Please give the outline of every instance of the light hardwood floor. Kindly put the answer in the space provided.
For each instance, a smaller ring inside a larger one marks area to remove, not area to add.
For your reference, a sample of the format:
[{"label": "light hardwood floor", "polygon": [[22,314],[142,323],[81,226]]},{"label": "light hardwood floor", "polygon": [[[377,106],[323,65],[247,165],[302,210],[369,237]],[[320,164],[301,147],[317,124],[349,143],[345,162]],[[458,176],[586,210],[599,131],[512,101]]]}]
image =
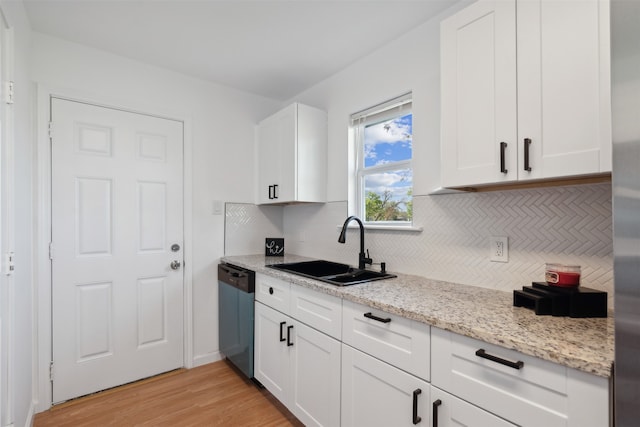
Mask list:
[{"label": "light hardwood floor", "polygon": [[302,426],[302,424],[264,389],[260,390],[253,383],[242,376],[225,360],[188,370],[181,370],[154,378],[116,388],[61,404],[35,416],[34,427],[95,426],[276,426]]}]

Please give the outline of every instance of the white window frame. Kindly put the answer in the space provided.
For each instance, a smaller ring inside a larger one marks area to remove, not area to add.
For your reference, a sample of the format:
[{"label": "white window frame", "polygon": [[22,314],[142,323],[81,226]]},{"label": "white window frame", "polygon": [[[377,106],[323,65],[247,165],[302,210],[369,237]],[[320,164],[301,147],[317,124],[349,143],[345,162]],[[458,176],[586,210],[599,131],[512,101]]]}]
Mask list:
[{"label": "white window frame", "polygon": [[366,126],[412,113],[412,93],[407,93],[383,103],[351,115],[351,125],[355,147],[355,195],[353,199],[356,205],[352,212],[362,219],[365,225],[374,226],[403,228],[412,227],[413,223],[413,218],[409,221],[366,221],[365,206],[364,182],[365,176],[403,169],[410,169],[413,177],[413,148],[411,159],[364,168],[364,130]]}]

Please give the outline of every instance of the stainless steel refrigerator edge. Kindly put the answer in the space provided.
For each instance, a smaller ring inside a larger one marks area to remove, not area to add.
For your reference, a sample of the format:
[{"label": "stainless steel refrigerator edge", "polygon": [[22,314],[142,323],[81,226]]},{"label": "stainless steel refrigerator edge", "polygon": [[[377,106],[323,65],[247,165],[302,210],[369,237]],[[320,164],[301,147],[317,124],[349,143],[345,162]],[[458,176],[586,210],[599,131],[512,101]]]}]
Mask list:
[{"label": "stainless steel refrigerator edge", "polygon": [[614,377],[615,423],[617,427],[638,426],[640,418],[640,0],[611,0],[612,56],[612,110],[613,150],[613,208],[615,311],[615,356]]}]

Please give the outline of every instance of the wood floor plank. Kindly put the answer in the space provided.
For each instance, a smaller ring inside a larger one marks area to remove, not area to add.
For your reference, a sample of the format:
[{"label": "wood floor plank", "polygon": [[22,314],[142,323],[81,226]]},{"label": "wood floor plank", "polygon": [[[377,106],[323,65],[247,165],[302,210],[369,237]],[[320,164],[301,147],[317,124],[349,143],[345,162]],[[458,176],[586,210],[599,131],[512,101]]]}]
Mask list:
[{"label": "wood floor plank", "polygon": [[161,378],[135,383],[62,404],[35,416],[33,427],[134,426],[264,426],[268,427],[303,426],[299,421],[265,390],[258,389],[253,383],[242,376],[225,360],[188,370],[183,370]]}]

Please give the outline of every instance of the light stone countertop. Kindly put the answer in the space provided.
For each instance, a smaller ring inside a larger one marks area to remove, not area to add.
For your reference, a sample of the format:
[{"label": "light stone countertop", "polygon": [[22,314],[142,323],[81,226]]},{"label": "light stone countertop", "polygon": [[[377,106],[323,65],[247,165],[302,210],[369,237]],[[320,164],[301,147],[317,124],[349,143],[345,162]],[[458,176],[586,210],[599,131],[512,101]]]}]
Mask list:
[{"label": "light stone countertop", "polygon": [[484,341],[603,377],[611,377],[614,357],[614,320],[611,310],[608,318],[578,318],[543,316],[536,315],[532,310],[513,306],[513,294],[509,292],[432,280],[424,277],[400,274],[395,278],[342,287],[269,268],[265,265],[311,260],[312,258],[290,255],[283,257],[266,257],[261,255],[223,257],[221,261],[281,279],[308,288],[421,322],[466,336]]}]

